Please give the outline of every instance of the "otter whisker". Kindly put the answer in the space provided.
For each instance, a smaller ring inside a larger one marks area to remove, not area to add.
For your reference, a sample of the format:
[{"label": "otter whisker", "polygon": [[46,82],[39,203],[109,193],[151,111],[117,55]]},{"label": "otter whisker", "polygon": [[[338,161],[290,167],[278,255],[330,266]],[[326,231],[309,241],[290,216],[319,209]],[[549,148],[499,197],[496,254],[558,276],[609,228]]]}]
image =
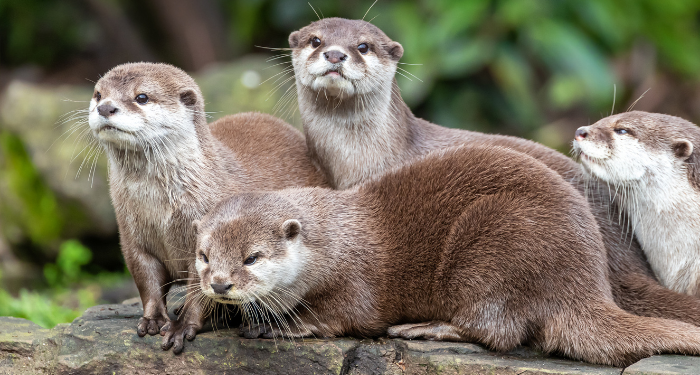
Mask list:
[{"label": "otter whisker", "polygon": [[291,56],[291,54],[279,54],[267,59],[266,62],[269,62],[278,59],[286,57]]},{"label": "otter whisker", "polygon": [[258,46],[256,45],[253,47],[260,48],[271,50],[282,50],[289,51],[293,49],[291,48],[276,48],[270,47]]},{"label": "otter whisker", "polygon": [[313,6],[312,6],[310,2],[307,2],[308,4],[312,9],[319,19],[320,21],[321,19],[321,18],[316,11]]},{"label": "otter whisker", "polygon": [[284,61],[286,62],[282,62],[272,65],[271,65],[262,69],[262,70],[266,70],[272,68],[276,66],[288,64],[292,64],[292,61]]},{"label": "otter whisker", "polygon": [[418,81],[423,82],[422,80],[413,74],[407,71],[407,70],[400,67],[397,67],[397,69],[399,69],[408,74],[417,79]]},{"label": "otter whisker", "polygon": [[640,97],[636,100],[628,107],[627,112],[630,112],[639,101],[644,97],[647,92],[651,90],[651,88],[649,88],[643,93],[642,93]]}]

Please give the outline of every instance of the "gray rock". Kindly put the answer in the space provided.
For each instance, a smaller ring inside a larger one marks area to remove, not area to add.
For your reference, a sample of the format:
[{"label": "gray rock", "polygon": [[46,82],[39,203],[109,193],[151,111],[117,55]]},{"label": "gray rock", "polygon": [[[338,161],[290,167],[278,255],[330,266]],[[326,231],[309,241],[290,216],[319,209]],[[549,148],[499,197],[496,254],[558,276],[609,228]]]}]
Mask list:
[{"label": "gray rock", "polygon": [[[127,304],[94,306],[70,324],[64,324],[48,330],[23,319],[0,317],[0,374],[103,374],[107,373],[130,374],[203,374],[207,373],[230,374],[496,374],[620,374],[623,369],[596,365],[545,355],[526,346],[507,353],[493,353],[476,344],[388,339],[358,340],[353,338],[288,340],[249,340],[238,337],[238,329],[211,330],[199,334],[195,340],[187,343],[184,353],[178,355],[160,349],[161,336],[138,338],[135,328],[142,311],[139,301],[132,299]],[[624,374],[700,374],[700,357],[664,355],[647,358],[625,369]]]}]

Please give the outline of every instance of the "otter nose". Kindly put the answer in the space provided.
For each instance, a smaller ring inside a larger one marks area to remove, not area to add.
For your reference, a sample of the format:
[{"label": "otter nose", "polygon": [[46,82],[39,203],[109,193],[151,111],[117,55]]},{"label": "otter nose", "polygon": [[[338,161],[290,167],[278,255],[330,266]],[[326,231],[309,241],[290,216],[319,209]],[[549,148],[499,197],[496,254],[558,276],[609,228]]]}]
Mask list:
[{"label": "otter nose", "polygon": [[328,51],[323,54],[326,60],[334,64],[336,63],[345,61],[347,59],[347,55],[346,55],[341,52],[336,50],[331,50],[333,51]]},{"label": "otter nose", "polygon": [[110,104],[103,104],[97,107],[97,109],[99,114],[104,117],[109,117],[113,115],[118,112],[118,108],[115,107]]},{"label": "otter nose", "polygon": [[232,288],[233,284],[219,284],[211,283],[210,285],[215,293],[218,294],[224,294],[226,293]]},{"label": "otter nose", "polygon": [[577,129],[575,133],[575,139],[580,141],[581,140],[582,140],[588,136],[588,133],[585,127],[581,127]]}]

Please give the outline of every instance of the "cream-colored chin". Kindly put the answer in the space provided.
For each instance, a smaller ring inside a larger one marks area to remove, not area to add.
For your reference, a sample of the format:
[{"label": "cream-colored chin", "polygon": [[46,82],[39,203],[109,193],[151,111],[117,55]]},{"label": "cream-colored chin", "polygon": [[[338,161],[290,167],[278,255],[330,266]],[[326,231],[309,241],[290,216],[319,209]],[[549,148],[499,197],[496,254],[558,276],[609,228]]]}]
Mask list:
[{"label": "cream-colored chin", "polygon": [[100,140],[104,142],[110,143],[122,149],[134,150],[138,150],[140,148],[137,141],[133,135],[126,132],[120,131],[116,129],[102,129],[97,132],[96,137]]},{"label": "cream-colored chin", "polygon": [[311,88],[315,91],[319,91],[324,90],[327,95],[335,97],[349,97],[355,95],[355,88],[351,82],[342,76],[333,74],[327,74],[322,76],[316,77],[312,83]]}]

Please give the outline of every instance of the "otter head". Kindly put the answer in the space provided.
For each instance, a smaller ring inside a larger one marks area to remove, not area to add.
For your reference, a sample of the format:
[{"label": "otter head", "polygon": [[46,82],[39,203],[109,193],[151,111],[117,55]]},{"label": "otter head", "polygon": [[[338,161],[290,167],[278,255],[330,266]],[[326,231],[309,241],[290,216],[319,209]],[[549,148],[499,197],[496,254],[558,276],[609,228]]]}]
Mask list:
[{"label": "otter head", "polygon": [[699,182],[700,170],[697,161],[700,161],[698,146],[700,139],[700,130],[693,124],[678,117],[637,111],[633,111],[607,117],[592,125],[580,127],[575,133],[574,152],[579,155],[585,171],[604,181],[615,184],[623,184],[643,182],[672,175],[679,170],[687,170],[691,181]]},{"label": "otter head", "polygon": [[89,109],[89,125],[94,135],[106,147],[133,149],[141,149],[150,144],[154,148],[172,143],[173,138],[194,135],[196,124],[205,122],[203,97],[199,88],[192,78],[183,71],[173,66],[159,63],[127,63],[113,68],[97,82]]},{"label": "otter head", "polygon": [[315,22],[289,35],[289,43],[292,50],[292,58],[297,84],[317,92],[324,92],[327,96],[340,97],[348,97],[370,93],[382,87],[390,87],[396,71],[397,64],[403,53],[402,45],[388,38],[379,28],[365,21],[336,18],[327,18]]},{"label": "otter head", "polygon": [[220,203],[199,222],[194,222],[197,235],[196,266],[203,294],[217,302],[242,305],[255,301],[266,307],[278,310],[286,306],[294,306],[298,301],[293,296],[303,294],[303,271],[309,257],[308,251],[304,245],[302,224],[289,202],[271,193],[269,194],[241,194],[228,199]]}]

